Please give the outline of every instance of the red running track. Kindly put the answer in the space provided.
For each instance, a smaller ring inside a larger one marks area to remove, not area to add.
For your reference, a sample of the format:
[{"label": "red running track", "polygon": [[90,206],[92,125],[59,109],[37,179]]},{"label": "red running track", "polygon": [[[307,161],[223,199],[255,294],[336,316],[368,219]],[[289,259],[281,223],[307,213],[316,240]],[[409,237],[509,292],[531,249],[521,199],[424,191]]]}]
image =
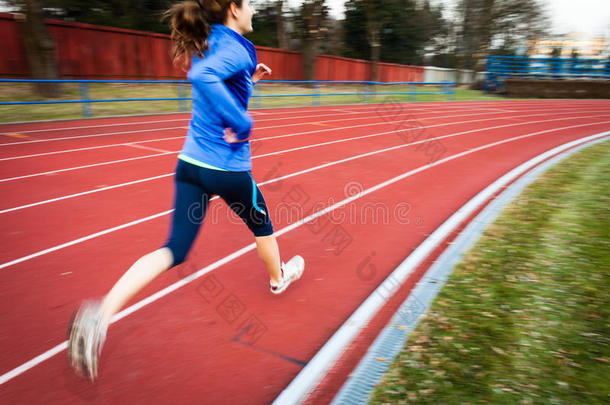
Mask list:
[{"label": "red running track", "polygon": [[[188,261],[158,278],[128,304],[148,303],[113,324],[101,359],[100,378],[93,386],[73,375],[65,359],[65,332],[70,314],[82,299],[103,295],[134,260],[161,245],[166,235],[173,191],[172,174],[188,121],[188,116],[133,117],[0,126],[0,169],[2,250],[0,254],[0,316],[1,328],[0,398],[2,402],[88,403],[147,402],[271,403],[359,305],[400,262],[459,207],[507,171],[553,147],[610,129],[610,101],[529,101],[426,103],[379,106],[372,105],[255,111],[254,174],[269,205],[284,259],[302,253],[307,262],[304,278],[279,297],[268,293],[267,274],[252,248],[226,258],[253,242],[248,230],[218,200],[213,203]],[[299,225],[300,219],[371,187],[439,159],[503,140],[507,141],[436,165],[364,196],[311,222]],[[342,375],[336,375],[316,393],[321,402],[328,402],[350,371],[343,366]],[[170,292],[165,288],[222,259],[204,275]],[[356,268],[368,258],[377,270],[371,279],[359,277]],[[156,301],[142,301],[161,291]]]}]

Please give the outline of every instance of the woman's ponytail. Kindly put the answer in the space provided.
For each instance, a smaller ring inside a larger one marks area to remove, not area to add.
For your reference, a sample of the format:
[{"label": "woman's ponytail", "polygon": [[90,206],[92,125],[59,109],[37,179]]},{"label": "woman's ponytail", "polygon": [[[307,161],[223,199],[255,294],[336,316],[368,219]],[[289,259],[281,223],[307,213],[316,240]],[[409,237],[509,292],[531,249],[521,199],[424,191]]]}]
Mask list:
[{"label": "woman's ponytail", "polygon": [[183,69],[187,66],[193,53],[199,56],[203,56],[203,51],[207,50],[207,41],[210,31],[210,24],[206,21],[203,10],[199,3],[194,1],[184,1],[173,5],[165,14],[165,18],[169,20],[173,45],[173,60],[176,65],[183,56]]},{"label": "woman's ponytail", "polygon": [[171,32],[171,38],[173,42],[173,60],[175,64],[184,56],[183,68],[186,68],[193,54],[202,57],[204,51],[208,50],[207,40],[211,29],[211,24],[216,23],[223,24],[231,3],[235,3],[240,8],[243,0],[198,0],[196,1],[185,1],[175,4],[164,14],[164,18],[169,20]]}]

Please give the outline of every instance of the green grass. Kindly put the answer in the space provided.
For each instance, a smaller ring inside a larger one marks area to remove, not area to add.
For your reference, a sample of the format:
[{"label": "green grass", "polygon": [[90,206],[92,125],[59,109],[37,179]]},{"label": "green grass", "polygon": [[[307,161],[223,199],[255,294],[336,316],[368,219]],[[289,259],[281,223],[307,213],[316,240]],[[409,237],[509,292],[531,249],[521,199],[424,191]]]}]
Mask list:
[{"label": "green grass", "polygon": [[[307,94],[318,93],[322,94],[343,93],[387,93],[416,92],[424,94],[412,95],[403,94],[387,95],[364,95],[360,94],[352,95],[344,95],[320,96],[318,100],[321,105],[334,105],[376,103],[388,102],[389,100],[403,102],[417,101],[418,102],[431,101],[464,100],[501,100],[501,97],[491,97],[479,91],[458,88],[453,99],[443,94],[426,94],[441,91],[437,86],[419,86],[415,89],[405,85],[379,86],[372,86],[367,89],[363,86],[346,84],[321,86],[320,89],[313,89],[302,86],[297,86],[269,84],[262,84],[261,92],[256,94]],[[269,108],[287,106],[312,106],[312,97],[266,97],[259,100],[253,98],[249,107],[264,108]]]},{"label": "green grass", "polygon": [[607,141],[577,153],[542,176],[511,203],[455,269],[444,287],[373,394],[371,404],[608,404],[610,400],[610,252],[610,142]]},{"label": "green grass", "polygon": [[[82,107],[80,103],[72,104],[26,105],[0,106],[0,122],[4,123],[8,122],[42,120],[82,118]],[[178,97],[177,85],[169,84],[101,84],[90,84],[89,99],[148,98],[157,98]],[[90,103],[94,117],[134,114],[146,114],[179,112],[179,101],[154,101],[152,102],[114,102]],[[37,94],[31,84],[13,84],[1,83],[0,88],[0,101],[28,101],[51,100],[76,100],[81,99],[78,84],[62,84],[62,97],[55,99],[46,99]],[[187,86],[187,93],[190,98],[190,86]],[[190,111],[190,101],[187,107]]]},{"label": "green grass", "polygon": [[[41,120],[82,118],[82,105],[76,104],[26,105],[0,106],[0,123]],[[178,96],[178,86],[171,84],[90,84],[89,99],[151,98],[169,98]],[[179,112],[179,101],[156,101],[154,102],[114,102],[90,103],[94,117],[120,115],[166,113]],[[391,101],[448,101],[447,95],[437,95],[427,94],[414,96],[404,95],[377,95],[367,96],[359,95],[327,96],[319,97],[319,105],[334,105],[372,103],[379,103]],[[257,86],[255,94],[265,95],[278,94],[282,95],[320,93],[361,93],[366,89],[360,85],[326,85],[317,90],[298,85],[264,83]],[[44,100],[34,90],[31,84],[0,83],[0,101],[33,101]],[[250,108],[299,107],[312,105],[312,97],[296,97],[274,97],[252,98],[250,102]],[[456,89],[455,100],[490,100],[503,98],[488,96],[481,92],[465,89]],[[63,84],[61,98],[45,100],[81,100],[78,84]],[[372,86],[368,92],[406,92],[411,90],[406,86]],[[422,86],[417,88],[418,92],[435,92],[440,90],[436,87]],[[190,97],[190,86],[187,86],[187,96]],[[190,112],[190,101],[186,108]]]}]

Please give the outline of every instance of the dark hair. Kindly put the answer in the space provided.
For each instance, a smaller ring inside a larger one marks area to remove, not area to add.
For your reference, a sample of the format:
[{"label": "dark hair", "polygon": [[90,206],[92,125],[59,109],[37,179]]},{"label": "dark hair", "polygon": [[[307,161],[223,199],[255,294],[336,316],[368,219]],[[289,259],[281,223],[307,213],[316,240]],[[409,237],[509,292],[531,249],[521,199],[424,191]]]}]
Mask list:
[{"label": "dark hair", "polygon": [[164,18],[169,20],[173,45],[173,59],[175,64],[184,56],[183,67],[184,69],[189,61],[193,53],[201,57],[208,48],[207,39],[209,35],[212,23],[224,24],[231,3],[234,3],[237,7],[241,8],[242,4],[242,0],[198,0],[196,1],[185,1],[174,4],[170,9],[165,12]]}]

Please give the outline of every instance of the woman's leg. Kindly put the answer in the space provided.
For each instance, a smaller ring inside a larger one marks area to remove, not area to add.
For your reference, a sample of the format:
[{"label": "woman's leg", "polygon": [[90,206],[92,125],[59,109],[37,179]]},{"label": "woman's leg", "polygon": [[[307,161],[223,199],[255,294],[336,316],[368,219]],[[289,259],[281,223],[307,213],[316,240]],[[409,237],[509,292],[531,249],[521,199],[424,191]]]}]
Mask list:
[{"label": "woman's leg", "polygon": [[272,233],[272,235],[256,237],[255,238],[259,258],[262,260],[266,267],[272,283],[276,284],[280,282],[282,277],[281,271],[281,267],[279,248],[275,237]]},{"label": "woman's leg", "polygon": [[113,315],[123,307],[129,299],[164,271],[172,267],[174,261],[172,251],[166,246],[138,259],[129,269],[115,284],[100,304],[98,301],[90,301],[82,304],[70,323],[68,354],[70,363],[76,372],[92,381],[97,379],[98,359],[105,341],[107,330]]},{"label": "woman's leg", "polygon": [[208,207],[209,201],[209,196],[197,182],[197,167],[185,162],[179,161],[176,173],[176,187],[174,201],[174,209],[170,234],[165,246],[138,259],[116,283],[103,300],[101,309],[103,320],[107,321],[123,307],[129,299],[166,270],[183,262],[195,239]]},{"label": "woman's leg", "polygon": [[142,257],[133,264],[128,270],[116,283],[104,298],[101,305],[102,323],[109,324],[111,317],[115,314],[126,304],[128,300],[162,273],[172,267],[174,261],[172,252],[168,247],[164,247]]},{"label": "woman's leg", "polygon": [[76,372],[94,380],[97,376],[97,368],[98,358],[105,340],[107,329],[112,317],[139,291],[162,273],[174,266],[183,262],[197,234],[208,207],[209,195],[197,181],[197,168],[180,160],[176,172],[176,188],[170,238],[165,246],[138,259],[116,283],[101,302],[87,302],[81,306],[71,322],[68,352],[71,364]]},{"label": "woman's leg", "polygon": [[270,286],[271,292],[278,294],[282,292],[293,282],[300,278],[304,269],[304,259],[298,255],[289,260],[285,265],[281,263],[278,245],[274,234],[273,227],[263,195],[249,172],[234,172],[226,174],[219,174],[218,189],[221,197],[245,223],[254,234],[259,257],[265,265],[270,278]]}]

